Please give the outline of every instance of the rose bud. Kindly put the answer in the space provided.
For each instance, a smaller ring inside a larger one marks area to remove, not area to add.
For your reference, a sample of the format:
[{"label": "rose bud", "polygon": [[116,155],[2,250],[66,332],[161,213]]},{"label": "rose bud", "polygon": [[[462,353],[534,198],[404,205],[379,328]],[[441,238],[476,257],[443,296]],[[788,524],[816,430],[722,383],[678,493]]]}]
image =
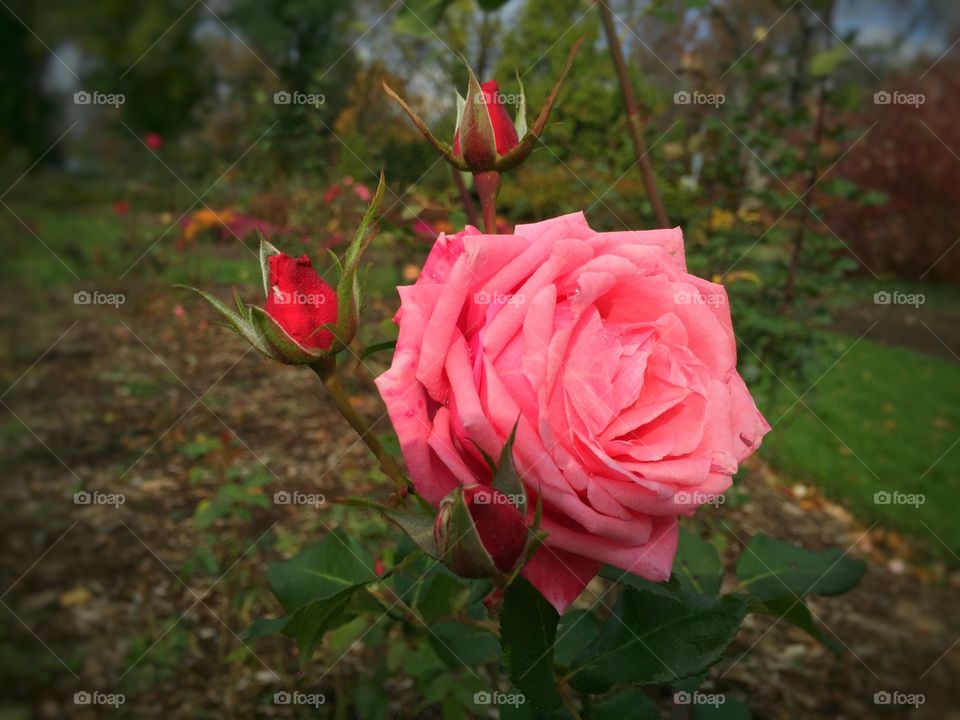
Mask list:
[{"label": "rose bud", "polygon": [[296,259],[284,253],[269,255],[269,287],[264,310],[292,338],[303,348],[329,349],[334,335],[327,329],[321,329],[325,325],[337,322],[337,303],[335,291],[319,277],[306,254]]},{"label": "rose bud", "polygon": [[295,259],[277,249],[261,235],[259,252],[263,289],[266,300],[264,306],[248,305],[237,295],[236,309],[229,307],[208,292],[187,286],[182,286],[197,293],[211,304],[230,326],[264,356],[282,363],[294,365],[310,365],[325,381],[336,368],[336,355],[345,349],[356,336],[363,297],[360,268],[363,255],[374,234],[374,217],[383,199],[385,180],[382,172],[377,189],[342,260],[337,259],[339,277],[336,291],[317,274],[306,254]]},{"label": "rose bud", "polygon": [[506,495],[488,486],[475,485],[456,489],[441,502],[434,526],[434,536],[441,559],[454,573],[467,578],[481,578],[510,573],[515,567],[526,549],[530,536],[522,515]]},{"label": "rose bud", "polygon": [[464,107],[454,137],[453,150],[454,154],[464,159],[468,165],[485,169],[491,162],[495,162],[498,156],[502,157],[519,144],[519,138],[514,122],[509,115],[497,82],[492,79],[479,86],[481,92],[473,96],[474,112],[469,112],[470,108]]},{"label": "rose bud", "polygon": [[453,147],[436,137],[423,120],[387,83],[383,83],[384,90],[402,109],[425,138],[451,166],[459,171],[476,173],[499,172],[517,167],[530,155],[546,124],[564,80],[584,37],[572,46],[560,75],[547,97],[544,105],[532,124],[528,128],[524,92],[518,76],[519,91],[515,121],[511,119],[499,93],[498,83],[489,81],[481,85],[469,65],[467,66],[468,82],[466,98],[458,96],[457,123]]}]

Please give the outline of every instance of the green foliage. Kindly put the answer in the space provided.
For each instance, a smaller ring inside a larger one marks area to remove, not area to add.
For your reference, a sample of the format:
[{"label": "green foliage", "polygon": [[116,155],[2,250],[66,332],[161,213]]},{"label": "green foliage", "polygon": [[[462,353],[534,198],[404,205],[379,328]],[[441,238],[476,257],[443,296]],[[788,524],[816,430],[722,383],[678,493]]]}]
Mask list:
[{"label": "green foliage", "polygon": [[199,529],[208,530],[219,520],[232,517],[247,521],[255,508],[270,508],[270,501],[261,488],[272,480],[271,476],[261,473],[254,473],[235,482],[229,481],[220,485],[213,499],[205,500],[198,504],[194,514],[194,522]]},{"label": "green foliage", "polygon": [[[247,633],[250,642],[279,631],[294,638],[305,663],[325,637],[338,648],[364,636],[372,643],[387,643],[388,653],[370,670],[373,677],[402,671],[418,681],[426,704],[439,704],[450,717],[464,717],[484,708],[474,703],[508,687],[497,679],[505,674],[510,690],[499,697],[523,697],[521,705],[500,707],[503,717],[562,717],[562,707],[588,695],[605,694],[592,704],[592,717],[614,717],[631,707],[631,717],[657,718],[656,707],[640,686],[672,686],[676,691],[695,692],[724,654],[747,612],[769,615],[788,621],[838,652],[837,644],[823,635],[804,602],[806,593],[833,594],[849,591],[860,579],[864,565],[833,550],[815,553],[763,535],[754,536],[737,563],[737,585],[722,595],[723,571],[717,548],[722,538],[707,540],[684,530],[671,581],[657,584],[611,567],[601,571],[616,602],[608,613],[606,602],[560,615],[526,579],[517,577],[505,590],[499,612],[499,627],[489,619],[490,581],[459,578],[407,540],[399,543],[396,565],[377,577],[371,556],[347,534],[338,530],[293,558],[270,566],[267,579],[288,617],[256,621]],[[750,717],[745,705],[726,697],[721,706],[695,709],[696,717]],[[360,689],[351,701],[359,710],[373,700],[360,698]]]},{"label": "green foliage", "polygon": [[619,693],[612,694],[599,702],[593,707],[591,717],[595,720],[621,720],[626,717],[635,720],[656,720],[661,717],[659,711],[643,689],[637,688],[629,688]]},{"label": "green foliage", "polygon": [[681,529],[678,549],[674,560],[675,576],[683,589],[689,592],[694,592],[715,597],[719,591],[723,576],[723,567],[720,555],[715,546],[705,541],[698,536],[685,529]]},{"label": "green foliage", "polygon": [[693,713],[693,720],[750,720],[751,714],[746,704],[739,700],[727,697],[722,704],[717,705],[705,704],[701,704],[694,706]]},{"label": "green foliage", "polygon": [[838,548],[816,553],[764,535],[758,535],[753,538],[740,558],[736,570],[741,586],[757,599],[766,600],[789,593],[801,596],[808,594],[834,595],[849,591],[861,578],[865,570],[865,564],[861,561],[847,557]]},{"label": "green foliage", "polygon": [[603,692],[612,685],[624,683],[638,684],[665,683],[702,673],[718,660],[738,630],[747,608],[746,602],[741,598],[729,595],[717,600],[698,595],[682,593],[672,598],[628,588],[623,591],[611,618],[606,621],[599,636],[574,659],[571,671],[575,686],[594,692]]},{"label": "green foliage", "polygon": [[375,579],[373,561],[369,554],[349,536],[341,532],[335,531],[330,533],[320,542],[287,561],[272,564],[268,570],[268,584],[286,611],[292,612],[312,602],[327,600],[346,590],[355,590]]},{"label": "green foliage", "polygon": [[126,692],[142,692],[173,677],[182,668],[185,656],[189,650],[191,638],[189,628],[180,622],[180,617],[170,617],[147,633],[132,638],[126,658],[126,666],[130,669],[123,679],[123,686]]},{"label": "green foliage", "polygon": [[511,680],[537,708],[548,711],[557,708],[562,702],[553,677],[553,649],[559,617],[556,611],[526,579],[519,578],[506,590],[500,617],[501,644],[505,667]]}]

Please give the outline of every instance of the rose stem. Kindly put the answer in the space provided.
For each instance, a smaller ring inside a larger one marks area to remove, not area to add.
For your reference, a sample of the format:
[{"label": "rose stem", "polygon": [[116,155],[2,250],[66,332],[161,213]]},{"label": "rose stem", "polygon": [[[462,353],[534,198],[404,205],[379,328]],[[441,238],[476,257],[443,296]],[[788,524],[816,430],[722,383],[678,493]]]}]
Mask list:
[{"label": "rose stem", "polygon": [[310,364],[310,366],[320,378],[340,413],[356,431],[380,463],[380,470],[395,483],[400,491],[405,494],[413,490],[412,484],[399,467],[394,459],[379,442],[366,422],[353,407],[340,382],[336,370],[336,360],[331,362]]},{"label": "rose stem", "polygon": [[495,170],[474,173],[474,184],[481,202],[484,227],[484,232],[488,234],[496,234],[496,196],[500,182],[500,173]]},{"label": "rose stem", "polygon": [[656,186],[643,135],[643,123],[633,96],[620,43],[615,30],[611,11],[605,0],[598,0],[598,5],[612,59],[618,76],[620,89],[627,115],[627,123],[635,151],[636,161],[640,166],[644,184],[651,202],[657,223],[662,227],[669,227],[669,221]]},{"label": "rose stem", "polygon": [[575,720],[582,720],[582,718],[578,711],[577,707],[566,686],[560,685],[558,688],[563,703],[567,710]]},{"label": "rose stem", "polygon": [[474,203],[470,195],[460,171],[455,168],[451,167],[454,182],[458,190],[463,207],[467,217],[468,223],[476,227],[480,226],[481,221]]}]

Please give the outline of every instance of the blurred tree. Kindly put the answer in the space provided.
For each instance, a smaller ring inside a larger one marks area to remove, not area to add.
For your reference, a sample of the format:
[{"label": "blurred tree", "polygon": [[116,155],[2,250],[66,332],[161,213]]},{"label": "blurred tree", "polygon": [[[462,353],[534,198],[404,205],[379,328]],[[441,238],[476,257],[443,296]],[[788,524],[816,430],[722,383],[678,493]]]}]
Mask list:
[{"label": "blurred tree", "polygon": [[[273,147],[279,151],[281,166],[291,167],[307,167],[320,162],[326,150],[339,147],[332,133],[335,120],[347,104],[349,90],[360,64],[356,48],[369,25],[357,19],[365,15],[366,5],[345,0],[234,0],[224,18],[244,36],[273,76],[275,90],[324,96],[321,106],[305,104],[276,105],[268,98],[270,120],[279,122],[273,133]],[[247,83],[262,91],[265,76],[247,78]]]},{"label": "blurred tree", "polygon": [[[125,122],[137,133],[158,132],[165,136],[172,136],[188,128],[193,123],[192,109],[199,100],[213,92],[212,79],[204,60],[206,51],[196,36],[197,27],[203,20],[203,9],[186,0],[165,0],[143,4],[134,4],[118,0],[98,0],[81,4],[58,0],[44,5],[44,13],[38,17],[38,33],[47,43],[68,42],[78,47],[82,55],[81,73],[83,87],[107,93],[119,92],[125,94],[125,103],[120,109]],[[126,134],[122,127],[117,131]]]},{"label": "blurred tree", "polygon": [[[26,0],[9,0],[10,4],[6,11],[0,12],[0,146],[9,149],[18,148],[26,152],[31,162],[42,155],[57,136],[51,136],[51,122],[52,104],[39,92],[44,67],[49,56],[48,52],[30,33],[28,26],[34,24],[38,6]],[[43,159],[48,163],[54,162],[59,155],[55,149]]]}]

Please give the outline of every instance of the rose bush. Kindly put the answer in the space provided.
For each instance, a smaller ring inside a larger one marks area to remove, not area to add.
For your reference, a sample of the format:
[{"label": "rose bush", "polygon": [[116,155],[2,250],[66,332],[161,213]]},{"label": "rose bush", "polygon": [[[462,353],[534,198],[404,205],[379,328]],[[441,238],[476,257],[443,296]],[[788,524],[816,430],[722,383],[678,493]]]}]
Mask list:
[{"label": "rose bush", "polygon": [[516,423],[514,459],[528,497],[526,522],[530,523],[539,498],[546,540],[523,569],[523,574],[561,614],[605,562],[657,582],[668,579],[678,540],[678,519],[727,490],[740,462],[754,451],[769,428],[737,372],[735,340],[723,287],[686,273],[681,229],[596,233],[580,212],[516,228],[513,235],[484,235],[472,227],[452,236],[440,234],[415,285],[400,288],[399,337],[391,368],[376,381],[398,435],[409,472],[419,492],[435,506],[457,486],[489,485],[491,474],[482,453],[497,457]]}]

